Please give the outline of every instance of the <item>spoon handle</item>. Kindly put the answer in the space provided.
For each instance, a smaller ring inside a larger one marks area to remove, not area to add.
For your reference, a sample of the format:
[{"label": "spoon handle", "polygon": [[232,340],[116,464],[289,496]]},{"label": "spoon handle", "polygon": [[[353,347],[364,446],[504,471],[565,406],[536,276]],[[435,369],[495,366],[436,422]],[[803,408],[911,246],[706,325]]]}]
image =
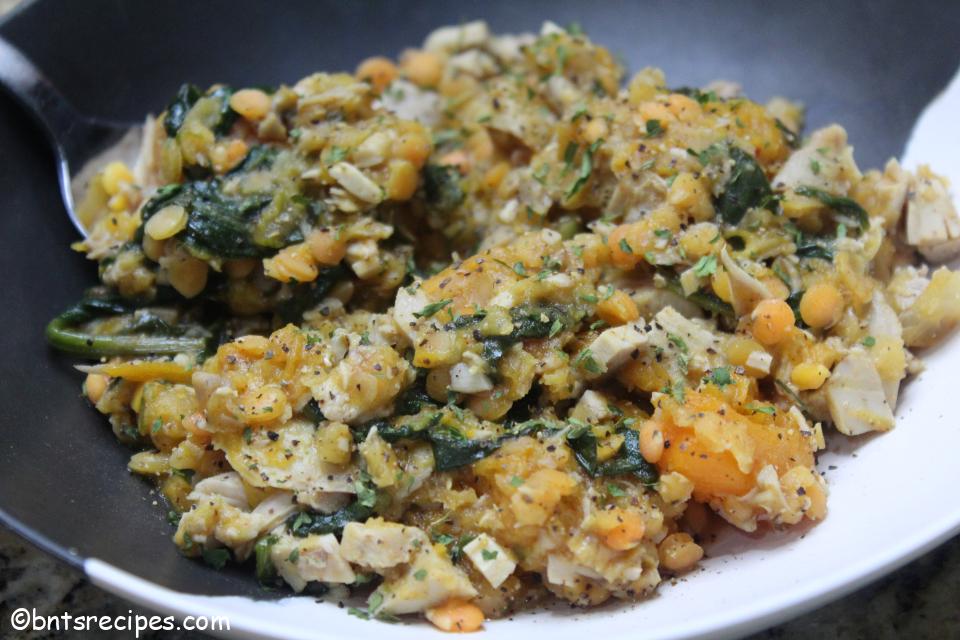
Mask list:
[{"label": "spoon handle", "polygon": [[84,137],[85,121],[73,107],[57,90],[36,66],[8,41],[0,36],[0,87],[5,89],[24,106],[43,127],[56,146],[69,158],[79,137]]}]

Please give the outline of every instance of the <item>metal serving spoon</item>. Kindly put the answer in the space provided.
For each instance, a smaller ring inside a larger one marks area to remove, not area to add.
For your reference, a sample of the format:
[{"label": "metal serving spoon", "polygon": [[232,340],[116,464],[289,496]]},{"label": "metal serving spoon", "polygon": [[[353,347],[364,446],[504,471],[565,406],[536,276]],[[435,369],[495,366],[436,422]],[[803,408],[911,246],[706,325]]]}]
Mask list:
[{"label": "metal serving spoon", "polygon": [[57,165],[57,172],[62,196],[69,218],[78,231],[85,237],[88,233],[76,212],[75,203],[91,176],[89,169],[90,161],[121,144],[137,144],[142,135],[142,126],[101,120],[83,115],[70,104],[33,63],[4,38],[0,37],[0,85],[23,105],[42,126],[52,144]]}]

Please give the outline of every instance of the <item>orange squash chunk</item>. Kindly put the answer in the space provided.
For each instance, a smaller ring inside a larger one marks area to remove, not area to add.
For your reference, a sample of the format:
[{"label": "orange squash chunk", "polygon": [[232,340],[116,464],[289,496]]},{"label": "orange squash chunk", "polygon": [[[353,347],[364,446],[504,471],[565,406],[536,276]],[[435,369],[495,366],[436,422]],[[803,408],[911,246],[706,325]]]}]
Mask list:
[{"label": "orange squash chunk", "polygon": [[665,449],[657,465],[661,472],[677,471],[694,483],[694,499],[704,502],[721,495],[743,496],[755,486],[756,474],[768,464],[772,464],[781,475],[798,465],[812,467],[814,463],[813,455],[804,437],[788,417],[777,415],[774,419],[764,415],[748,416],[737,411],[734,407],[715,395],[688,390],[684,408],[691,412],[695,424],[699,415],[721,415],[723,425],[733,430],[743,430],[753,450],[752,462],[747,470],[742,469],[734,455],[728,450],[718,451],[699,439],[695,426],[681,427],[674,422],[669,410],[658,409],[654,417],[658,422],[669,445]]}]

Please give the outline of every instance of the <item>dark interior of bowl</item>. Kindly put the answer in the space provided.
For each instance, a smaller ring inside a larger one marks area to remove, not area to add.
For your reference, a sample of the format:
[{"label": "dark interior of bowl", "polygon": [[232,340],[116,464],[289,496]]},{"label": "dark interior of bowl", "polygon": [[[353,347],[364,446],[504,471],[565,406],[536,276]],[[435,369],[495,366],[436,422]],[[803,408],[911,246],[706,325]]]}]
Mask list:
[{"label": "dark interior of bowl", "polygon": [[[183,80],[205,86],[218,81],[243,86],[292,82],[313,71],[353,69],[359,60],[373,54],[395,55],[405,47],[419,44],[432,27],[483,17],[498,32],[536,31],[545,18],[563,24],[578,22],[597,41],[610,47],[633,71],[650,64],[664,69],[671,84],[694,86],[719,78],[739,81],[751,97],[762,100],[778,94],[798,99],[808,106],[808,129],[836,121],[846,126],[862,167],[877,166],[902,150],[916,117],[956,71],[960,56],[960,2],[591,2],[558,0],[463,3],[447,1],[397,2],[182,0],[161,2],[120,0],[44,0],[26,6],[0,26],[0,32],[27,53],[84,113],[131,121],[162,108]],[[50,352],[43,339],[43,325],[95,281],[95,266],[67,248],[76,238],[58,196],[52,157],[40,132],[12,100],[0,92],[0,228],[4,241],[0,345],[0,520],[47,549],[75,562],[93,556],[166,586],[198,594],[260,593],[248,568],[219,571],[181,557],[170,540],[173,530],[165,520],[166,509],[149,485],[126,471],[129,451],[115,441],[105,421],[80,398],[80,376],[69,359]]]}]

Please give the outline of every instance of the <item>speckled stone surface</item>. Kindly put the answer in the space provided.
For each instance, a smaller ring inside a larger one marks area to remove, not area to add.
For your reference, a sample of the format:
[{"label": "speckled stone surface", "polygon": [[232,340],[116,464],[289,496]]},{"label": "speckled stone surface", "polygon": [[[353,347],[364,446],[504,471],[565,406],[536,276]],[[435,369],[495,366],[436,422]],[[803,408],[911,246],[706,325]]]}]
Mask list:
[{"label": "speckled stone surface", "polygon": [[[960,637],[960,536],[889,576],[842,599],[789,622],[752,636],[750,640],[796,640],[812,638],[834,638],[842,640],[883,640],[897,638],[946,640]],[[0,528],[0,638],[25,638],[34,639],[70,636],[45,633],[15,633],[10,629],[10,613],[19,607],[34,608],[41,614],[55,614],[67,611],[74,615],[123,615],[145,611],[88,583],[79,572],[37,550],[8,531]],[[194,638],[199,635],[182,632],[154,632],[140,635],[148,640]],[[129,638],[131,633],[98,633],[96,637]],[[692,602],[690,614],[696,613]]]}]

